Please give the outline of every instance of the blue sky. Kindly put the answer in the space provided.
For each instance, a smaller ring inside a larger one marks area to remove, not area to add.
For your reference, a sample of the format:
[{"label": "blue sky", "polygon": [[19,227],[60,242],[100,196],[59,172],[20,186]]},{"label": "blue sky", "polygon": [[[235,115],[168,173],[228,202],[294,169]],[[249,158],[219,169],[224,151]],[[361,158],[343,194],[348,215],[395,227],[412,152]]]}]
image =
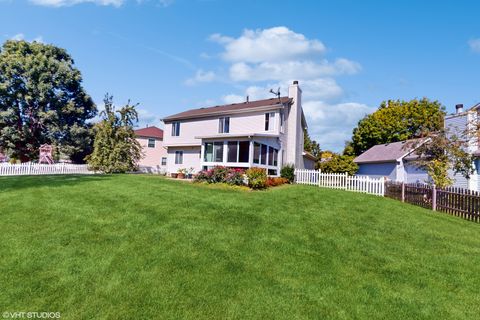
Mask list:
[{"label": "blue sky", "polygon": [[141,124],[159,125],[159,118],[191,108],[241,101],[248,94],[251,99],[269,97],[268,89],[281,87],[284,94],[291,80],[299,80],[304,92],[304,107],[311,135],[320,142],[322,148],[340,151],[358,120],[367,113],[374,111],[382,100],[426,97],[439,100],[452,112],[456,103],[463,103],[468,107],[480,101],[479,77],[480,73],[480,28],[478,21],[479,1],[319,1],[113,0],[0,0],[0,35],[2,42],[10,38],[42,41],[66,48],[83,74],[85,88],[100,106],[105,92],[113,94],[118,105],[130,100],[140,103]]}]

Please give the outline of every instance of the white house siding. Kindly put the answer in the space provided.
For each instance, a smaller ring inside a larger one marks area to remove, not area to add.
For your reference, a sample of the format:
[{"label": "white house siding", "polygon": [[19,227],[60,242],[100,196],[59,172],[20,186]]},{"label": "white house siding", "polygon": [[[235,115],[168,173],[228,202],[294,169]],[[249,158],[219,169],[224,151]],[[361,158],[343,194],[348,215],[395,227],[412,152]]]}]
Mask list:
[{"label": "white house siding", "polygon": [[387,177],[390,180],[397,181],[396,173],[396,169],[397,165],[395,162],[387,162],[383,163],[369,163],[359,164],[359,169],[356,175],[363,175],[375,178]]},{"label": "white house siding", "polygon": [[[219,118],[224,115],[206,118],[201,118],[193,120],[180,120],[180,136],[172,136],[172,123],[165,123],[165,143],[167,146],[174,145],[201,145],[201,139],[194,138],[200,136],[206,136],[219,135]],[[279,114],[278,110],[273,110],[269,111],[259,111],[257,112],[228,115],[230,118],[229,134],[250,134],[254,133],[271,134],[279,134]],[[265,112],[275,112],[274,129],[267,131],[265,130]]]},{"label": "white house siding", "polygon": [[[195,173],[201,170],[200,163],[200,155],[201,147],[168,147],[167,163],[168,169],[166,170],[170,173],[176,173],[180,169],[188,169],[193,168]],[[175,164],[175,157],[176,151],[183,151],[183,164]]]}]

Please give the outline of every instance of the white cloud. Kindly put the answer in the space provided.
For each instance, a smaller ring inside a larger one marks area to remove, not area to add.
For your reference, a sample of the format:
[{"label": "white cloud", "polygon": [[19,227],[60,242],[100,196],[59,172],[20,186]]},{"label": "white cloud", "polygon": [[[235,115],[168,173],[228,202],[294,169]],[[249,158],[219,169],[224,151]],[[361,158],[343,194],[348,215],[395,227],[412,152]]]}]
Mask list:
[{"label": "white cloud", "polygon": [[311,61],[302,61],[294,60],[277,63],[268,62],[264,62],[254,65],[243,62],[239,62],[232,64],[229,71],[231,80],[238,81],[264,81],[268,80],[305,79],[312,79],[320,77],[330,76],[342,74],[356,74],[361,68],[358,63],[344,59],[338,59],[332,63],[324,59],[318,63]]},{"label": "white cloud", "polygon": [[226,104],[230,104],[244,102],[246,98],[247,97],[239,95],[233,94],[229,94],[222,97],[222,101]]},{"label": "white cloud", "polygon": [[260,30],[244,30],[243,34],[238,38],[227,37],[220,34],[215,34],[210,37],[211,40],[219,43],[225,46],[225,52],[221,55],[225,60],[234,62],[239,61],[254,63],[258,63],[264,61],[285,61],[301,55],[306,55],[314,53],[323,53],[326,49],[322,42],[315,40],[308,40],[304,35],[296,33],[283,26]]},{"label": "white cloud", "polygon": [[353,75],[361,71],[361,64],[345,58],[325,58],[327,50],[322,41],[315,39],[310,39],[285,27],[275,27],[262,30],[246,30],[237,38],[216,34],[212,35],[209,39],[222,46],[221,59],[228,64],[228,78],[242,88],[240,93],[235,91],[223,96],[222,100],[226,103],[244,102],[247,94],[251,100],[263,99],[273,97],[269,90],[280,88],[282,95],[288,95],[288,87],[294,80],[298,80],[303,92],[303,106],[309,126],[310,135],[318,141],[323,149],[332,149],[336,151],[341,151],[346,140],[351,138],[352,129],[363,116],[374,110],[364,104],[352,101],[345,101],[345,92],[334,78],[340,75]]},{"label": "white cloud", "polygon": [[476,38],[478,39],[471,39],[468,43],[471,50],[476,53],[480,53],[480,38]]},{"label": "white cloud", "polygon": [[10,38],[10,40],[13,40],[18,41],[23,40],[25,39],[25,35],[23,33],[19,33],[15,35]]},{"label": "white cloud", "polygon": [[11,37],[10,36],[10,40],[20,41],[23,40],[31,42],[36,41],[34,42],[44,43],[43,38],[42,36],[38,36],[32,40],[28,40],[23,33],[19,33],[15,35]]},{"label": "white cloud", "polygon": [[373,112],[376,108],[371,108],[364,104],[352,102],[333,104],[320,101],[308,101],[303,103],[303,107],[309,127],[309,132],[320,144],[322,149],[341,151],[344,146],[345,141],[351,139],[352,128],[356,126],[357,122],[367,114]]},{"label": "white cloud", "polygon": [[106,6],[111,5],[117,7],[121,6],[124,2],[124,0],[30,0],[31,3],[38,5],[55,7],[70,6],[83,3],[92,3],[94,4]]},{"label": "white cloud", "polygon": [[139,108],[138,110],[137,108],[138,116],[138,122],[136,125],[137,127],[156,126],[162,128],[163,128],[163,124],[160,120],[160,116],[157,115],[145,109]]},{"label": "white cloud", "polygon": [[204,71],[200,68],[193,77],[186,80],[185,83],[187,85],[195,85],[201,83],[206,83],[215,80],[216,76],[214,72],[212,71]]}]

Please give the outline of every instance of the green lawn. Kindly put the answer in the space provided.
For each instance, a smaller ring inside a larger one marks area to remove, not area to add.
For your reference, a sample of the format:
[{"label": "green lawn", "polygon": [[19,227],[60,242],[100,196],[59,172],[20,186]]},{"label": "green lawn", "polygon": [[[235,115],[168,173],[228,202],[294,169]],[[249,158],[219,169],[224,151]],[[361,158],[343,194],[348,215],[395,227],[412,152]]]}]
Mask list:
[{"label": "green lawn", "polygon": [[342,191],[303,186],[284,186],[265,191],[254,192],[171,181],[155,176],[119,175],[115,176],[85,176],[0,178],[0,311],[43,311],[60,312],[63,319],[336,319],[478,319],[480,312],[480,225],[392,200]]}]

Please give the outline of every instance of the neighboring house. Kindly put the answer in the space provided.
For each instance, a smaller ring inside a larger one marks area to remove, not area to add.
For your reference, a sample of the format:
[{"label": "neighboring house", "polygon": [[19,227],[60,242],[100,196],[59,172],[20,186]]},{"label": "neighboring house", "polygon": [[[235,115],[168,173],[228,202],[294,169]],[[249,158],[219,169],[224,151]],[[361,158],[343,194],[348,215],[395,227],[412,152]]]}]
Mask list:
[{"label": "neighboring house", "polygon": [[160,172],[165,171],[166,167],[167,157],[167,152],[163,145],[163,141],[164,131],[154,126],[150,126],[152,127],[148,127],[135,130],[135,133],[139,142],[142,147],[143,157],[140,161],[139,164],[141,171],[150,172]]},{"label": "neighboring house", "polygon": [[364,175],[376,178],[385,177],[390,180],[399,182],[414,183],[423,183],[429,181],[429,177],[425,170],[417,167],[413,161],[416,157],[414,151],[422,142],[419,140],[410,140],[379,145],[375,145],[359,156],[354,159],[354,162],[358,164],[359,168],[357,175]]},{"label": "neighboring house", "polygon": [[[404,148],[406,141],[398,142],[374,146],[353,160],[359,165],[358,175],[365,175],[373,177],[386,177],[391,180],[401,182],[411,183],[418,182],[430,182],[431,180],[425,170],[418,168],[413,161],[415,156],[413,150],[409,150]],[[455,175],[451,170],[450,176],[454,181],[453,186],[476,191],[480,191],[480,150],[479,137],[477,131],[480,127],[480,103],[464,112],[462,104],[456,106],[456,113],[445,116],[444,125],[450,135],[454,135],[461,139],[468,141],[467,148],[468,152],[475,157],[474,164],[475,172],[467,179],[459,173]]]},{"label": "neighboring house", "polygon": [[190,110],[164,118],[165,128],[164,145],[167,149],[167,173],[175,173],[182,168],[191,169],[195,172],[217,166],[223,166],[239,168],[259,167],[267,169],[270,175],[278,175],[283,164],[292,164],[299,168],[304,168],[306,162],[311,166],[311,157],[303,151],[304,141],[303,131],[307,126],[301,103],[302,92],[296,80],[289,88],[288,96],[263,100],[247,101],[240,103]]}]

